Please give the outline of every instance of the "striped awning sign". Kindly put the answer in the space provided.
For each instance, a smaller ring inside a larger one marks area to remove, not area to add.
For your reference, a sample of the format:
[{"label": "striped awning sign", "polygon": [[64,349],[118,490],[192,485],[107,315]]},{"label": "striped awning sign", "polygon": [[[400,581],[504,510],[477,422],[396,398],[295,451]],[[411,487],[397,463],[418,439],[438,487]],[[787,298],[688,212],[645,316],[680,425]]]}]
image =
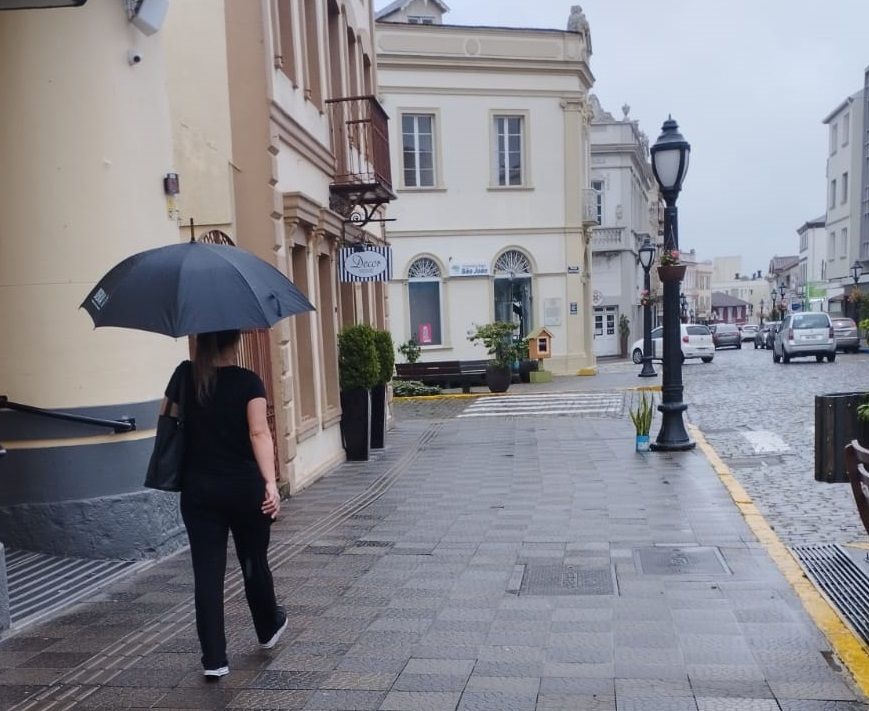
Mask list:
[{"label": "striped awning sign", "polygon": [[390,247],[366,246],[362,249],[358,247],[344,248],[340,249],[339,270],[340,282],[366,282],[389,281],[392,276],[392,255]]}]

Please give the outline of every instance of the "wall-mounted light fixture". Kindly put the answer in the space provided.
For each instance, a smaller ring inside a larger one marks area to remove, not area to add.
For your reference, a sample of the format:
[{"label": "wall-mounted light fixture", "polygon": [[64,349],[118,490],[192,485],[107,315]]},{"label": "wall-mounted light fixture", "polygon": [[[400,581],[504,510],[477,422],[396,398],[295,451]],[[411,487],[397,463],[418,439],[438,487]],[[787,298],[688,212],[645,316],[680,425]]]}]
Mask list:
[{"label": "wall-mounted light fixture", "polygon": [[169,196],[174,196],[180,193],[180,188],[179,175],[176,173],[167,173],[163,179],[164,193]]}]

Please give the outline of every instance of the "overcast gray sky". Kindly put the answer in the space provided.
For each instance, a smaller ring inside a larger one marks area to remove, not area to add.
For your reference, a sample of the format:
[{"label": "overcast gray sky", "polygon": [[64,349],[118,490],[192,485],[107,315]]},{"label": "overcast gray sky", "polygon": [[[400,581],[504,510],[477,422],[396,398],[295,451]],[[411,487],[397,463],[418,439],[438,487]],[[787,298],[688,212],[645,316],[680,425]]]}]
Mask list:
[{"label": "overcast gray sky", "polygon": [[[825,212],[827,134],[821,120],[848,96],[862,89],[864,70],[869,63],[869,0],[586,0],[580,3],[590,23],[593,49],[591,68],[597,80],[593,89],[606,109],[618,117],[625,102],[653,144],[668,113],[672,113],[692,148],[690,170],[679,201],[681,247],[697,249],[701,257],[743,255],[743,272],[766,268],[772,255],[798,254],[797,226]],[[444,17],[448,23],[565,28],[573,1],[567,0],[445,0],[452,10]],[[376,10],[388,4],[388,0],[375,0]]]}]

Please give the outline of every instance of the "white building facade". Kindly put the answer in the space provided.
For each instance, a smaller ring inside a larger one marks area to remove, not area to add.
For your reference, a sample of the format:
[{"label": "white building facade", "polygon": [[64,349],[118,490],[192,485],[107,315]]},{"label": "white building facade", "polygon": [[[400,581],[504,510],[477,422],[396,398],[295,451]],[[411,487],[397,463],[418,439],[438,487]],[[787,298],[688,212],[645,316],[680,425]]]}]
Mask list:
[{"label": "white building facade", "polygon": [[594,333],[594,352],[596,356],[612,356],[620,353],[619,322],[623,317],[628,318],[630,331],[629,342],[643,334],[643,310],[639,303],[644,277],[637,253],[647,234],[654,244],[658,242],[658,192],[650,166],[648,139],[639,129],[638,124],[628,118],[629,107],[623,107],[623,119],[617,119],[602,109],[596,97],[591,96],[593,118],[591,125],[591,186],[595,193],[595,212],[597,223],[593,230],[592,245],[592,273]]},{"label": "white building facade", "polygon": [[826,264],[827,233],[825,227],[825,216],[822,215],[803,224],[797,231],[799,239],[799,272],[797,284],[797,290],[803,301],[803,309],[814,311],[827,311],[825,272]]},{"label": "white building facade", "polygon": [[[546,367],[556,373],[592,373],[595,364],[592,346],[589,229],[592,222],[584,212],[584,193],[588,188],[589,121],[588,92],[593,79],[588,66],[590,47],[588,26],[582,16],[572,16],[571,31],[448,26],[442,24],[442,3],[413,0],[393,3],[378,15],[377,32],[378,64],[381,94],[392,125],[391,153],[399,199],[391,209],[387,236],[393,251],[393,280],[389,286],[390,329],[397,345],[414,338],[422,347],[422,361],[481,359],[487,355],[467,338],[476,326],[495,321],[512,321],[522,336],[543,325],[553,334],[553,356]],[[406,21],[428,12],[425,23]]]}]

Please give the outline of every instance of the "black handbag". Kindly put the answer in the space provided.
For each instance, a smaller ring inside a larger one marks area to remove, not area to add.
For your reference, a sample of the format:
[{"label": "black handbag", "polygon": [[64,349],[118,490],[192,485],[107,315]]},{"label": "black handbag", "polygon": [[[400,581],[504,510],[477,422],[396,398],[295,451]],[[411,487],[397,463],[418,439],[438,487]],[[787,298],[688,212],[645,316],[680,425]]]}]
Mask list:
[{"label": "black handbag", "polygon": [[[185,450],[184,416],[186,395],[188,388],[188,380],[191,376],[189,361],[177,370],[166,390],[169,394],[166,412],[159,415],[154,447],[149,463],[144,487],[171,492],[181,491],[183,465]],[[177,407],[177,416],[171,415],[173,402]]]}]

